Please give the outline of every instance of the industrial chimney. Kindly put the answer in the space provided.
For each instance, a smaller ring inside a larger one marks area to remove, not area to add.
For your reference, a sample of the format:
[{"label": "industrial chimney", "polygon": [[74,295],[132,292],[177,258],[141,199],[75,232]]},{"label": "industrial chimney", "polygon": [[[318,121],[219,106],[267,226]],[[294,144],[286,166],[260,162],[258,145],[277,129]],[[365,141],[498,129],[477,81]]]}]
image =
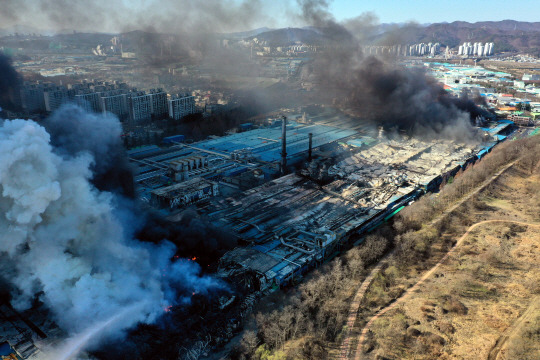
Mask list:
[{"label": "industrial chimney", "polygon": [[308,161],[311,162],[312,160],[312,140],[313,134],[311,133],[309,133],[309,137],[308,150]]},{"label": "industrial chimney", "polygon": [[282,156],[281,163],[281,174],[285,176],[287,158],[286,147],[286,130],[287,118],[284,116],[282,116],[282,147],[281,158]]}]

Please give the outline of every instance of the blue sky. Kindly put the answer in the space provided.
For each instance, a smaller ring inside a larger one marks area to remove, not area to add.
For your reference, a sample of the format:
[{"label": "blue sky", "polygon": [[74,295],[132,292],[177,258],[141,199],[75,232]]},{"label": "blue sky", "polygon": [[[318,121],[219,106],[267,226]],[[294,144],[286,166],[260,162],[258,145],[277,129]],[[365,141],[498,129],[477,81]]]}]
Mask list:
[{"label": "blue sky", "polygon": [[540,21],[540,0],[449,0],[445,1],[435,0],[335,0],[330,2],[330,10],[338,20],[353,17],[368,11],[374,12],[382,23],[405,22],[411,20],[421,23],[448,22],[459,20],[471,22],[484,21],[495,21],[507,19],[526,21]]}]

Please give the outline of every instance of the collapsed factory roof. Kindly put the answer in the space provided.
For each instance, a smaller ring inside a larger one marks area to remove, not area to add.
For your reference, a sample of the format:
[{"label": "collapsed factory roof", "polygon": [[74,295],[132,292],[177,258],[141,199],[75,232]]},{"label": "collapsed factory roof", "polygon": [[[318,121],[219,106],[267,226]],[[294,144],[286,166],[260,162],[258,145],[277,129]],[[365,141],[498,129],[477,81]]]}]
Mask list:
[{"label": "collapsed factory roof", "polygon": [[[338,175],[351,181],[369,182],[373,181],[382,181],[385,177],[399,173],[404,175],[410,181],[419,185],[426,185],[434,178],[464,164],[467,159],[471,157],[477,147],[443,140],[428,142],[412,139],[407,141],[392,141],[382,142],[364,151],[358,153],[336,164],[331,170]],[[378,177],[372,179],[373,174]]]},{"label": "collapsed factory roof", "polygon": [[[315,262],[321,262],[335,249],[341,239],[347,236],[390,205],[396,194],[411,193],[415,189],[400,183],[381,183],[377,190],[365,190],[373,198],[372,202],[362,203],[346,193],[341,179],[322,187],[302,175],[291,174],[259,187],[248,191],[241,196],[217,203],[211,216],[227,225],[239,239],[251,243],[251,247],[236,249],[225,255],[221,261],[223,276],[229,277],[237,271],[252,271],[258,273],[259,287],[285,284],[296,274],[304,271]],[[399,187],[406,189],[403,193],[398,192]]]},{"label": "collapsed factory roof", "polygon": [[[328,118],[314,124],[301,124],[293,121],[286,125],[286,157],[292,162],[307,158],[311,133],[313,150],[318,149],[308,167],[298,172],[272,180],[277,175],[279,162],[282,156],[282,120],[273,121],[273,125],[191,144],[178,143],[168,148],[145,148],[131,153],[131,160],[138,165],[139,172],[136,179],[154,204],[171,208],[204,200],[196,206],[217,225],[221,224],[232,232],[242,246],[227,253],[221,258],[218,274],[231,281],[245,284],[246,288],[262,290],[290,283],[296,276],[324,261],[357,235],[370,230],[396,213],[422,193],[435,189],[447,178],[456,174],[461,168],[483,156],[498,142],[506,138],[501,134],[511,128],[512,122],[492,122],[483,129],[486,134],[481,144],[462,144],[449,140],[422,140],[406,137],[399,139],[374,138],[356,122],[343,118],[321,124]],[[250,169],[262,175],[266,182],[242,192],[222,193],[227,177],[236,176]],[[342,146],[324,147],[328,144],[339,144]]]},{"label": "collapsed factory roof", "polygon": [[[311,167],[297,174],[290,174],[234,196],[213,201],[207,212],[214,220],[227,226],[248,247],[233,249],[222,258],[219,275],[229,278],[243,274],[243,279],[251,289],[266,289],[287,284],[309,268],[323,261],[337,251],[352,235],[366,232],[392,216],[423,192],[437,188],[444,178],[452,175],[495,145],[495,141],[479,144],[458,144],[449,140],[425,141],[407,138],[399,140],[378,140],[362,137],[360,141],[348,141],[355,150],[351,155],[335,163],[327,170],[334,180],[323,186],[311,176]],[[492,128],[503,129],[498,124]]]},{"label": "collapsed factory roof", "polygon": [[210,198],[210,197],[219,195],[218,184],[215,182],[198,177],[178,183],[151,191],[151,198],[153,203],[158,206],[172,209],[181,205],[186,205]]}]

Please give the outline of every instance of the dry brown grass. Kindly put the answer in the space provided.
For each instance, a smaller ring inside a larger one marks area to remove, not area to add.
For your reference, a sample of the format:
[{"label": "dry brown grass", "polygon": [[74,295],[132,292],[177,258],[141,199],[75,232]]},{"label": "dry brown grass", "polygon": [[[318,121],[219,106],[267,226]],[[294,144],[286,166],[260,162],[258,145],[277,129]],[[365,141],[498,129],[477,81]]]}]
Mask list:
[{"label": "dry brown grass", "polygon": [[510,336],[506,344],[503,345],[498,355],[497,359],[502,360],[510,360],[514,359],[527,360],[533,360],[540,359],[540,309],[537,304],[530,316],[514,334]]},{"label": "dry brown grass", "polygon": [[[450,259],[405,302],[373,324],[372,350],[364,358],[380,356],[403,359],[486,359],[500,337],[510,330],[540,292],[540,228],[536,228],[502,223],[492,224],[476,229]],[[537,223],[540,209],[537,190],[540,178],[518,167],[510,171],[475,198],[471,205],[462,207],[461,214],[469,217],[471,223],[489,219],[505,219]],[[537,359],[540,345],[540,315],[537,323],[524,322],[526,326],[515,335],[509,338],[497,352],[498,359]],[[393,343],[382,328],[392,325],[395,317],[399,318],[407,340]]]}]

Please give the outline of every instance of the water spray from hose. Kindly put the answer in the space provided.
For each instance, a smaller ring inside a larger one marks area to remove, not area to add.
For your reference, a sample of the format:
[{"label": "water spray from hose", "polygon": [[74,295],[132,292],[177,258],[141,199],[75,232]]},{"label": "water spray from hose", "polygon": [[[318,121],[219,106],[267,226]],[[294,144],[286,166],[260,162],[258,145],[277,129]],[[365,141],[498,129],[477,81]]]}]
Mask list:
[{"label": "water spray from hose", "polygon": [[143,309],[147,303],[141,302],[128,307],[119,313],[106,320],[96,324],[76,335],[66,340],[64,344],[60,348],[49,351],[45,358],[47,360],[74,360],[79,353],[85,349],[98,337],[111,328],[116,326],[124,320],[127,316]]}]

